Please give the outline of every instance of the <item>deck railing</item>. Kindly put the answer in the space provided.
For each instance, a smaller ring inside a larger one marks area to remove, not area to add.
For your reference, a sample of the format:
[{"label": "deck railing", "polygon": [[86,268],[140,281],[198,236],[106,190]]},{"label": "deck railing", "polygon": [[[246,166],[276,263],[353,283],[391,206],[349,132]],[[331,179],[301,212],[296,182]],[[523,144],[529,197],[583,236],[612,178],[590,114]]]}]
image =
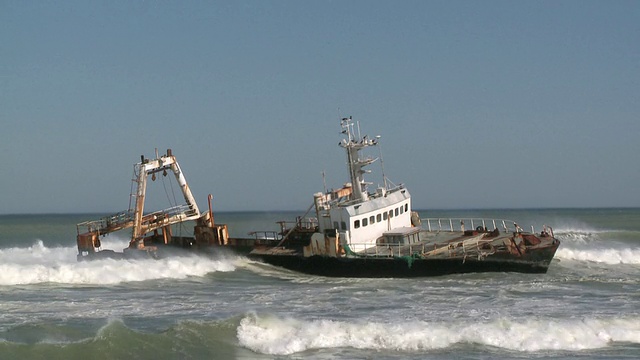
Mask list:
[{"label": "deck railing", "polygon": [[438,243],[428,244],[424,243],[407,245],[403,244],[388,244],[371,246],[371,244],[357,243],[353,243],[349,244],[349,248],[354,255],[365,256],[388,257],[399,257],[421,255],[431,251],[441,249],[438,253],[445,251],[448,256],[457,255],[485,255],[489,253],[481,248],[483,245],[492,241],[489,239],[470,239],[465,241],[461,241],[454,244],[446,243]]},{"label": "deck railing", "polygon": [[505,232],[522,232],[523,230],[517,223],[511,220],[503,219],[468,218],[422,218],[421,220],[423,229],[432,232],[450,231],[448,232],[459,231],[475,230],[492,231],[496,229]]},{"label": "deck railing", "polygon": [[434,244],[427,245],[423,243],[423,244],[404,245],[402,244],[394,244],[374,245],[362,243],[349,243],[349,250],[356,255],[365,256],[388,257],[392,257],[411,256],[415,254],[420,254],[436,249]]},{"label": "deck railing", "polygon": [[[111,215],[105,216],[97,220],[87,221],[77,224],[77,230],[78,234],[86,232],[101,231],[99,232],[116,230],[132,226],[134,219],[134,210],[125,210]],[[148,224],[153,223],[154,219],[167,218],[183,214],[182,215],[187,218],[198,216],[197,211],[185,204],[176,206],[146,214],[143,217],[143,223]],[[178,222],[183,221],[183,219],[177,219],[173,222]]]},{"label": "deck railing", "polygon": [[[436,232],[447,231],[451,232],[456,231],[477,230],[492,231],[496,229],[504,233],[521,232],[525,230],[521,227],[513,220],[501,219],[471,218],[421,218],[421,225],[424,230],[431,232]],[[551,234],[553,237],[553,228],[547,225],[543,225],[542,229],[542,233]],[[530,229],[531,233],[535,233],[535,228],[531,224]]]},{"label": "deck railing", "polygon": [[[404,184],[398,184],[400,185],[395,185],[380,192],[377,191],[372,193],[368,193],[368,198],[372,199],[380,197],[387,196],[387,195],[404,189]],[[363,201],[359,199],[354,200],[350,200],[342,202],[341,203],[342,206],[346,206],[356,204]],[[339,199],[334,199],[330,201],[329,200],[329,204],[334,205],[339,202]]]},{"label": "deck railing", "polygon": [[410,256],[416,253],[422,253],[426,251],[433,250],[433,245],[428,248],[423,244],[408,245],[398,244],[394,244],[374,245],[362,243],[351,243],[349,246],[350,250],[357,255],[384,257],[386,256],[391,257]]},{"label": "deck railing", "polygon": [[276,222],[280,225],[282,233],[286,233],[289,230],[293,228],[300,229],[307,229],[311,230],[316,228],[318,225],[318,219],[311,217],[307,218],[299,218],[294,221],[280,221]]},{"label": "deck railing", "polygon": [[148,219],[152,219],[154,216],[159,218],[160,217],[172,217],[178,215],[183,215],[186,217],[191,217],[199,215],[196,210],[192,208],[188,205],[184,204],[185,205],[179,205],[175,206],[162,210],[151,212],[153,213],[144,214],[143,221]]},{"label": "deck railing", "polygon": [[97,220],[93,220],[82,222],[77,224],[77,230],[78,234],[86,232],[91,232],[105,229],[115,227],[119,225],[125,224],[128,222],[132,222],[134,218],[134,213],[130,210],[126,210],[111,215],[105,216]]},{"label": "deck railing", "polygon": [[273,241],[278,241],[282,239],[282,235],[279,232],[275,231],[253,231],[248,233],[248,235],[255,239],[257,244],[258,243]]}]

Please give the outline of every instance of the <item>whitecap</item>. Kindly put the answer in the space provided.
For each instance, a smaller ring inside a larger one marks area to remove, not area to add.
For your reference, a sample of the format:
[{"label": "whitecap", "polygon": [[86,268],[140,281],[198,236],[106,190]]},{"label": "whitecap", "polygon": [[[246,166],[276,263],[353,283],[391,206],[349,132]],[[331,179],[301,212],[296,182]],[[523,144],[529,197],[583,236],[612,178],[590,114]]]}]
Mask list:
[{"label": "whitecap", "polygon": [[360,349],[402,351],[411,352],[446,348],[459,343],[474,343],[522,352],[553,350],[576,351],[606,347],[612,342],[625,342],[640,343],[640,318],[636,317],[625,319],[551,319],[538,318],[522,320],[516,319],[497,319],[486,322],[466,321],[431,323],[421,321],[392,323],[374,322],[351,322],[331,320],[302,320],[288,317],[284,318],[271,315],[248,314],[241,321],[237,330],[237,336],[241,345],[259,353],[274,355],[288,355],[312,349],[319,349],[349,347]]}]

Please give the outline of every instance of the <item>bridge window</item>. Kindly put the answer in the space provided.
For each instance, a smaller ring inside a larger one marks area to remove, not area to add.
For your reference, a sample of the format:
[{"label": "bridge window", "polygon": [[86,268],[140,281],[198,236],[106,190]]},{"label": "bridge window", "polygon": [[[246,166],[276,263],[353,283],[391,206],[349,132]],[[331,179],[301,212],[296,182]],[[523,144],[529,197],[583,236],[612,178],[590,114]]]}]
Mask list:
[{"label": "bridge window", "polygon": [[375,216],[370,216],[369,221],[372,225],[373,224],[375,223]]},{"label": "bridge window", "polygon": [[378,222],[382,221],[382,216],[381,214],[377,214],[376,218],[376,222]]},{"label": "bridge window", "polygon": [[395,216],[398,216],[399,214],[399,210],[397,207],[395,210]]},{"label": "bridge window", "polygon": [[368,225],[368,220],[367,218],[363,218],[362,221],[362,226],[364,227]]},{"label": "bridge window", "polygon": [[360,220],[355,220],[354,223],[354,228],[356,229],[360,227]]},{"label": "bridge window", "polygon": [[346,230],[346,222],[342,221],[341,224],[341,228],[342,230]]},{"label": "bridge window", "polygon": [[336,221],[333,222],[333,227],[334,229],[338,229],[338,222]]},{"label": "bridge window", "polygon": [[406,212],[407,210],[408,212],[408,203],[404,205],[406,206],[404,207]]},{"label": "bridge window", "polygon": [[401,206],[400,209],[400,214],[403,214],[404,212],[404,207]]},{"label": "bridge window", "polygon": [[393,216],[393,210],[390,210],[388,214],[389,219],[390,218],[393,218],[394,214]]},{"label": "bridge window", "polygon": [[384,212],[383,215],[383,220],[387,221],[386,220],[388,219],[388,215],[387,212]]}]

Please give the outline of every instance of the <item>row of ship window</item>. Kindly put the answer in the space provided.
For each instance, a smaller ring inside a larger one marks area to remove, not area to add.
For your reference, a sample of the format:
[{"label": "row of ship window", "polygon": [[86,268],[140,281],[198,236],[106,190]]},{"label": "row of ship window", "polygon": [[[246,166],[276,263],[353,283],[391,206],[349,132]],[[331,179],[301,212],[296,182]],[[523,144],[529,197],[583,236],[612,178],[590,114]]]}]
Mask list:
[{"label": "row of ship window", "polygon": [[368,226],[369,224],[373,224],[377,222],[385,221],[390,218],[397,216],[404,213],[404,212],[408,211],[408,204],[404,204],[404,206],[401,206],[395,209],[390,210],[386,212],[371,216],[367,218],[359,219],[354,221],[354,227],[355,229]]}]

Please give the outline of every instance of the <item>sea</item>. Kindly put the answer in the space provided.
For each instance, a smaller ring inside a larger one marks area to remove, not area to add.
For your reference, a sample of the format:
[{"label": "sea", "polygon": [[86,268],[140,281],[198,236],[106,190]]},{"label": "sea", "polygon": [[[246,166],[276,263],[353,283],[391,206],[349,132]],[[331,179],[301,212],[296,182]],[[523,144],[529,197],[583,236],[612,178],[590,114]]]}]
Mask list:
[{"label": "sea", "polygon": [[[230,252],[219,252],[212,256],[184,255],[157,260],[152,259],[76,261],[76,223],[97,218],[103,214],[0,215],[0,359],[453,359],[637,359],[640,355],[640,208],[581,209],[443,210],[419,211],[422,218],[493,218],[514,220],[525,229],[541,230],[543,225],[551,226],[561,245],[546,274],[491,273],[455,275],[412,279],[388,278],[379,279],[329,278],[300,274],[253,261]],[[217,212],[215,222],[228,224],[232,237],[246,237],[251,230],[277,230],[277,220],[293,219],[299,212]],[[126,247],[128,234],[110,234],[102,239],[102,247],[117,250]],[[177,232],[189,234],[188,226]]]}]

